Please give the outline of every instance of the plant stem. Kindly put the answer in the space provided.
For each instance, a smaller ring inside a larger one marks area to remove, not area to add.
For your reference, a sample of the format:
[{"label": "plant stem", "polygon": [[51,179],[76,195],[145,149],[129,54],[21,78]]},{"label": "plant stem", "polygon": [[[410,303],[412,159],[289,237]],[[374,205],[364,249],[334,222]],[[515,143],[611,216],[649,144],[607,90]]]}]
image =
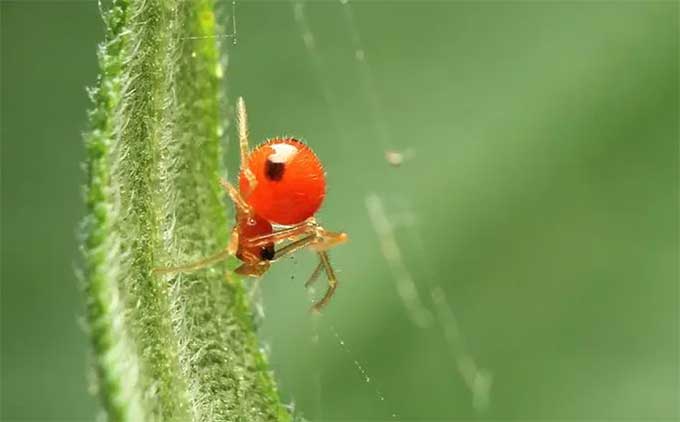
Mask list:
[{"label": "plant stem", "polygon": [[83,248],[86,262],[85,292],[87,301],[87,317],[95,357],[99,396],[109,420],[134,420],[290,420],[280,403],[271,374],[257,344],[251,313],[240,280],[227,281],[220,267],[168,278],[152,274],[153,267],[189,262],[226,246],[228,226],[223,205],[224,195],[218,183],[221,167],[219,137],[220,128],[219,61],[212,1],[117,0],[105,16],[107,37],[99,52],[101,75],[96,88],[91,91],[94,107],[90,114],[92,130],[85,139],[88,151],[86,201],[88,213],[85,219]]}]

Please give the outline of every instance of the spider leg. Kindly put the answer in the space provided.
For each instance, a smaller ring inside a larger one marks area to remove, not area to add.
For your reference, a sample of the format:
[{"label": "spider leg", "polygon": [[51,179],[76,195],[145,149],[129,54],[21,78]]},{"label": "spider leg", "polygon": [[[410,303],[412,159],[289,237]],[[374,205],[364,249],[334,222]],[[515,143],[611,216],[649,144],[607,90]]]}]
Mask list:
[{"label": "spider leg", "polygon": [[236,207],[238,212],[248,216],[252,215],[252,210],[241,194],[228,180],[224,179],[219,179],[223,187],[227,192],[234,203]]},{"label": "spider leg", "polygon": [[[246,262],[237,268],[234,272],[238,274],[255,277],[259,277],[265,273],[269,269],[271,261],[256,261],[258,262],[250,263]],[[314,240],[314,234],[309,234],[309,235],[294,241],[277,250],[272,261],[279,259],[284,256],[289,255],[307,246]]]},{"label": "spider leg", "polygon": [[314,230],[314,221],[307,220],[301,223],[281,229],[274,232],[257,236],[247,239],[248,245],[256,247],[265,245],[269,243],[276,243],[284,240],[288,240],[304,234],[313,234]]},{"label": "spider leg", "polygon": [[330,263],[330,260],[327,252],[325,251],[318,252],[321,262],[321,264],[326,272],[328,284],[328,288],[325,294],[319,301],[314,304],[310,310],[314,312],[319,312],[330,300],[334,294],[338,284],[336,276],[334,271]]},{"label": "spider leg", "polygon": [[320,275],[323,268],[323,265],[321,261],[317,265],[315,269],[307,280],[304,285],[306,288],[310,286],[315,282],[318,280],[319,275]]},{"label": "spider leg", "polygon": [[235,225],[232,230],[229,239],[227,249],[231,255],[235,256],[238,250],[239,244],[239,232],[238,227],[239,226]]},{"label": "spider leg", "polygon": [[314,234],[314,241],[310,243],[310,248],[318,252],[330,249],[347,241],[348,237],[346,233],[342,232],[331,232],[318,225],[314,219],[311,218],[301,223],[270,233],[254,237],[247,240],[248,244],[252,246],[262,246],[272,242],[276,243],[285,240],[291,239],[304,234]]},{"label": "spider leg", "polygon": [[262,276],[270,267],[269,261],[261,261],[254,263],[243,263],[233,271],[237,274],[257,278]]},{"label": "spider leg", "polygon": [[344,243],[348,241],[348,237],[347,233],[341,232],[333,232],[325,230],[322,226],[318,226],[315,228],[317,240],[314,244],[310,245],[310,248],[317,252],[321,252],[326,251],[340,244]]},{"label": "spider leg", "polygon": [[260,246],[272,242],[276,243],[282,241],[301,237],[276,250],[273,261],[307,247],[317,252],[320,261],[304,287],[308,287],[317,280],[323,268],[327,276],[328,288],[323,297],[311,307],[311,311],[318,312],[328,303],[334,294],[338,284],[337,278],[331,264],[327,250],[348,240],[347,234],[343,232],[331,232],[318,225],[315,220],[312,218],[300,224],[282,229],[273,233],[260,236],[248,240],[248,244],[252,246]]},{"label": "spider leg", "polygon": [[256,189],[257,181],[254,175],[248,166],[249,156],[250,155],[248,138],[247,113],[245,103],[242,96],[237,99],[238,126],[239,140],[241,159],[241,170],[245,175],[248,181],[250,190]]},{"label": "spider leg", "polygon": [[[320,262],[304,286],[307,287],[313,283],[319,275],[322,268],[327,275],[328,289],[322,298],[312,306],[311,311],[318,312],[328,303],[334,294],[338,284],[336,275],[330,263],[330,259],[326,251],[317,251]],[[308,246],[316,240],[316,234],[311,234],[302,238],[292,242],[277,251],[274,260],[278,259],[286,255],[291,254],[298,250]]]},{"label": "spider leg", "polygon": [[310,234],[302,238],[294,241],[275,251],[275,255],[273,260],[277,260],[284,256],[290,255],[297,251],[306,247],[315,240],[314,234]]},{"label": "spider leg", "polygon": [[212,255],[198,261],[184,265],[175,267],[156,268],[152,271],[156,274],[161,274],[184,273],[191,272],[208,267],[213,264],[223,260],[232,255],[231,251],[227,248]]}]

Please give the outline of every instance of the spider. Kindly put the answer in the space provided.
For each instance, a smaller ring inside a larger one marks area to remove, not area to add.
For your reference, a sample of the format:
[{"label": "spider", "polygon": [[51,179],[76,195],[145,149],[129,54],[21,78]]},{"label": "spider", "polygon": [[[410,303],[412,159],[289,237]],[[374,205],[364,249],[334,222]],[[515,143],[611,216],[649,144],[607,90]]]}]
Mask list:
[{"label": "spider", "polygon": [[175,267],[154,269],[156,273],[162,274],[194,271],[205,268],[230,256],[236,256],[242,263],[234,272],[245,276],[260,277],[270,268],[272,262],[304,248],[309,248],[317,253],[320,260],[305,285],[307,287],[317,280],[322,270],[326,273],[328,284],[327,290],[323,297],[311,307],[311,311],[318,311],[328,303],[336,290],[338,282],[327,252],[331,248],[348,240],[347,233],[328,231],[318,224],[314,216],[323,202],[326,187],[325,174],[321,162],[307,145],[294,138],[275,138],[267,140],[251,151],[248,144],[247,115],[244,99],[240,96],[237,102],[240,154],[239,189],[223,178],[222,185],[234,203],[236,218],[229,242],[225,249],[198,261]]}]

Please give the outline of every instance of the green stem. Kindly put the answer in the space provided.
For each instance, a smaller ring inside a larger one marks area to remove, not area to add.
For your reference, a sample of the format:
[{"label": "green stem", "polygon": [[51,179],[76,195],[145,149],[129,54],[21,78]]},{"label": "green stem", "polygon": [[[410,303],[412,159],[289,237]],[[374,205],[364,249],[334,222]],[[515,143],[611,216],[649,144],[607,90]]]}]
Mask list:
[{"label": "green stem", "polygon": [[152,274],[153,267],[183,263],[214,252],[227,244],[228,223],[224,211],[224,195],[218,183],[221,168],[219,138],[220,127],[219,64],[212,0],[190,1],[133,0],[116,2],[105,15],[107,37],[99,52],[101,75],[97,87],[90,92],[95,106],[90,114],[92,130],[86,138],[88,185],[86,191],[87,216],[84,225],[87,314],[96,365],[98,394],[110,420],[247,420],[290,420],[281,404],[267,364],[257,345],[251,313],[240,280],[226,281],[221,267],[173,277],[159,277]]}]

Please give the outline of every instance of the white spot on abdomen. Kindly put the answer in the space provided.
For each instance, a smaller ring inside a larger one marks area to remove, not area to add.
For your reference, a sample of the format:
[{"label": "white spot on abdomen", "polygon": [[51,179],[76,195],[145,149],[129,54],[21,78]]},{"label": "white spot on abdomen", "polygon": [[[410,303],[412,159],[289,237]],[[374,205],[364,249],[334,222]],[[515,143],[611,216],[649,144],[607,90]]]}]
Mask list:
[{"label": "white spot on abdomen", "polygon": [[268,156],[268,160],[274,163],[285,163],[291,160],[294,155],[298,153],[298,148],[294,145],[283,143],[276,144],[270,145],[273,150],[274,148],[274,153]]}]

